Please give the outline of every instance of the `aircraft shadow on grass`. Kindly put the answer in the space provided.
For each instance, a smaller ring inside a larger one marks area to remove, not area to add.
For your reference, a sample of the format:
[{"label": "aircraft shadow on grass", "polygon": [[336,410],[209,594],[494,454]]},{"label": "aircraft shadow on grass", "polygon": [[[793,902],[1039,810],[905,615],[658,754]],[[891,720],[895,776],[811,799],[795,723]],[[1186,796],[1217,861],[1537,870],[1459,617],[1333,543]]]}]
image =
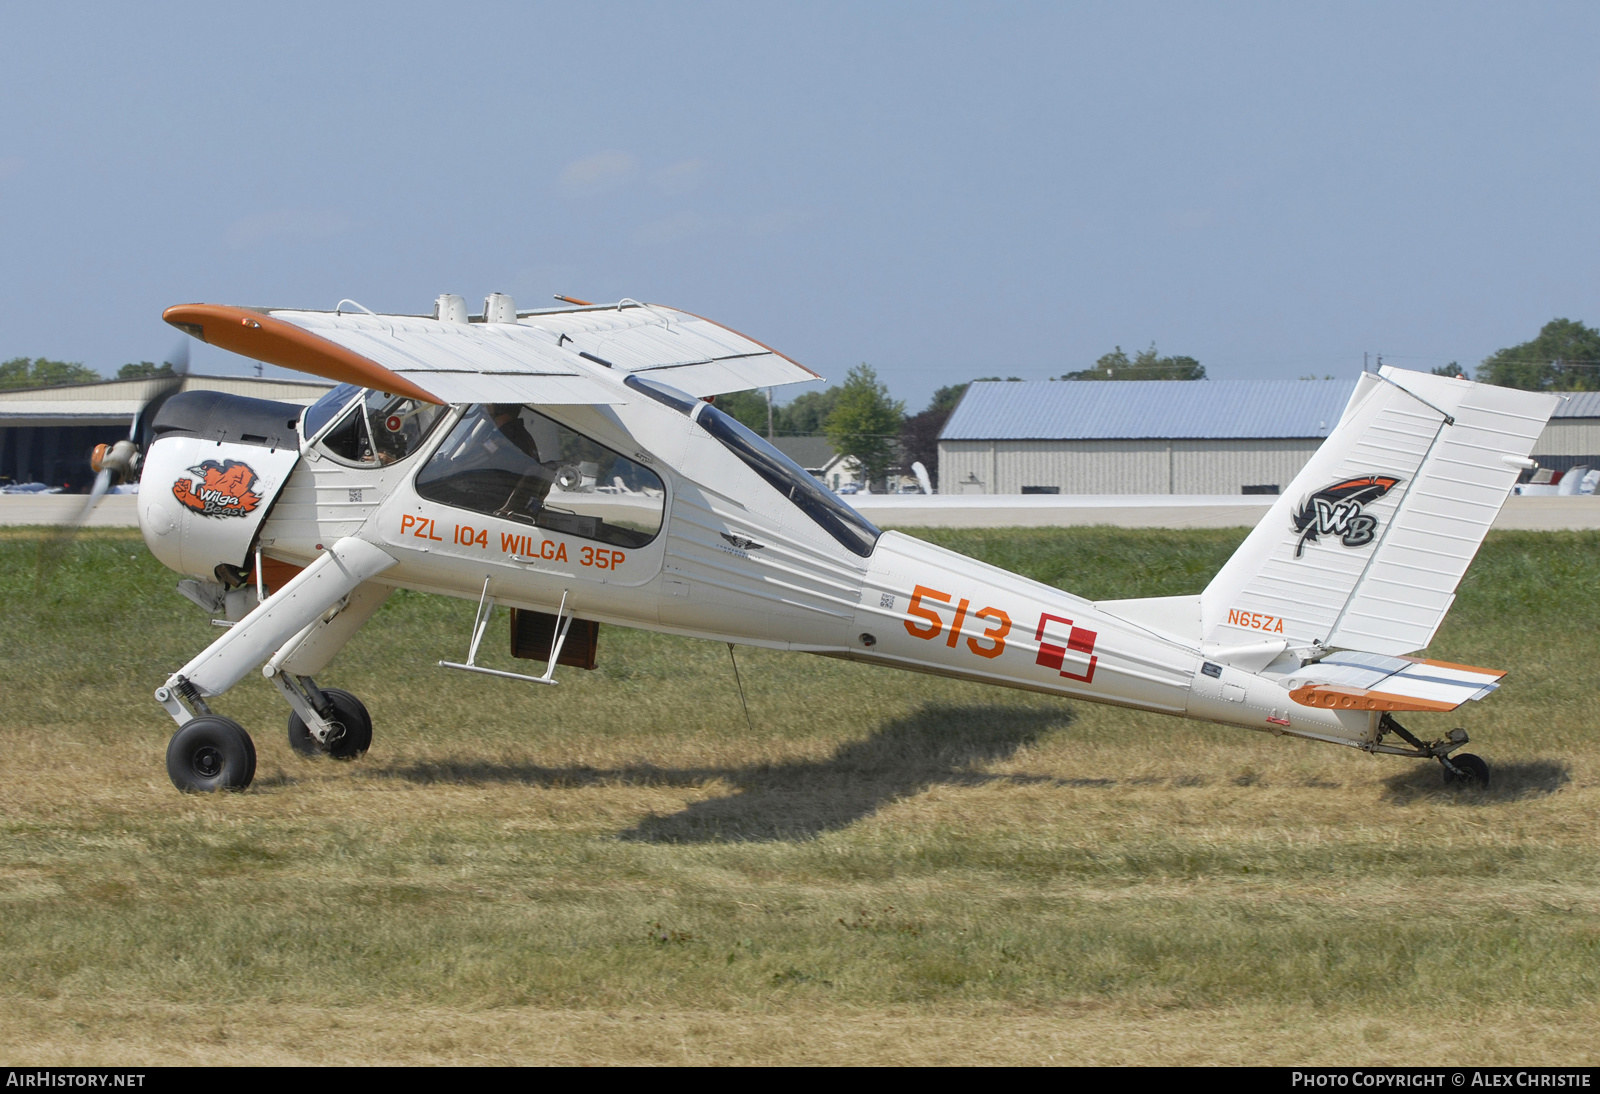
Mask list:
[{"label": "aircraft shadow on grass", "polygon": [[552,787],[615,785],[694,787],[720,780],[734,785],[736,793],[694,803],[671,815],[652,815],[619,836],[626,841],[675,843],[806,840],[845,827],[894,802],[915,795],[937,784],[971,786],[993,782],[1058,783],[1062,780],[1041,776],[987,774],[978,766],[1007,759],[1048,731],[1071,723],[1072,713],[982,705],[950,706],[931,706],[887,723],[865,739],[845,743],[830,758],[735,767],[671,768],[640,764],[611,769],[484,763],[432,763],[393,768],[389,774],[417,782],[513,782]]},{"label": "aircraft shadow on grass", "polygon": [[1447,798],[1465,805],[1483,805],[1541,797],[1554,793],[1571,781],[1570,764],[1560,759],[1537,759],[1528,761],[1494,763],[1491,769],[1490,786],[1484,790],[1463,789],[1444,783],[1439,766],[1433,763],[1414,764],[1383,781],[1385,800],[1392,804],[1405,804],[1426,798]]}]

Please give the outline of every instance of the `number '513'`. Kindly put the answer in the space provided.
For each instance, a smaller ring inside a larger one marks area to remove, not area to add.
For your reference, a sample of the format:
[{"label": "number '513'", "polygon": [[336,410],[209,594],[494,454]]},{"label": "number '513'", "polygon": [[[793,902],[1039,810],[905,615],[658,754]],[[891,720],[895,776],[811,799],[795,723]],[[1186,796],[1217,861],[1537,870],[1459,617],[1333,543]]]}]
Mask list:
[{"label": "number '513'", "polygon": [[[951,594],[917,584],[907,610],[911,615],[927,622],[925,626],[908,619],[904,624],[909,635],[931,641],[944,631],[944,621],[936,610],[923,604],[925,600],[942,602],[948,608],[952,599]],[[983,629],[982,634],[966,638],[967,648],[975,655],[986,658],[998,657],[1005,647],[1005,637],[1011,629],[1011,621],[1004,609],[985,607],[972,613],[972,618],[989,621],[993,624]],[[951,648],[956,648],[968,619],[970,601],[963,597],[955,607],[955,615],[950,625],[945,644]]]}]

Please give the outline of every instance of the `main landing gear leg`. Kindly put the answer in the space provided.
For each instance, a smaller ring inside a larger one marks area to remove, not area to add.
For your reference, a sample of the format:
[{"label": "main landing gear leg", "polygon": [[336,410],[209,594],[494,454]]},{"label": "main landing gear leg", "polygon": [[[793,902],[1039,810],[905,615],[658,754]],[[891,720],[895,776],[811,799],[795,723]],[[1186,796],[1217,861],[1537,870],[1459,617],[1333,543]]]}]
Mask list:
[{"label": "main landing gear leg", "polygon": [[169,776],[181,791],[244,789],[254,777],[255,751],[248,734],[234,721],[211,714],[204,697],[223,694],[277,650],[268,671],[317,741],[331,753],[353,758],[367,749],[372,728],[361,704],[348,694],[321,691],[308,674],[320,670],[320,665],[284,664],[305,642],[320,634],[328,636],[312,643],[312,650],[326,659],[381,602],[388,592],[368,580],[394,565],[395,559],[370,543],[348,536],[332,545],[296,576],[172,676],[155,696],[178,725],[167,755]]},{"label": "main landing gear leg", "polygon": [[311,677],[279,671],[270,678],[292,708],[288,723],[289,742],[294,751],[305,756],[327,755],[340,760],[355,760],[367,751],[372,741],[372,721],[364,705],[354,695],[339,689],[321,689]]},{"label": "main landing gear leg", "polygon": [[1422,758],[1433,758],[1438,760],[1443,768],[1447,783],[1479,789],[1489,786],[1489,767],[1482,758],[1474,754],[1464,753],[1452,754],[1470,740],[1465,730],[1459,728],[1453,729],[1443,738],[1426,744],[1406,729],[1386,711],[1379,721],[1379,740],[1385,733],[1393,732],[1416,751],[1412,754]]},{"label": "main landing gear leg", "polygon": [[156,690],[156,698],[180,726],[167,748],[166,761],[169,778],[181,792],[200,792],[246,789],[254,778],[256,754],[250,735],[235,721],[212,713],[198,691],[179,674],[167,685]]}]

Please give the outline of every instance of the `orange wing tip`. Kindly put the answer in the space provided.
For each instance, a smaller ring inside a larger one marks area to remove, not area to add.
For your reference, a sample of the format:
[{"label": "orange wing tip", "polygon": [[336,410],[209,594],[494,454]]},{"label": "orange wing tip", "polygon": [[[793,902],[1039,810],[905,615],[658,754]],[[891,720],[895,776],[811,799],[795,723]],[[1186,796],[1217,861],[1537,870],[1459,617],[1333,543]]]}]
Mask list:
[{"label": "orange wing tip", "polygon": [[162,313],[165,321],[204,342],[250,358],[361,387],[374,389],[438,405],[442,400],[380,364],[295,325],[249,308],[210,304],[187,304],[171,306]]},{"label": "orange wing tip", "polygon": [[1429,659],[1411,658],[1403,658],[1414,663],[1492,676],[1498,678],[1507,675],[1508,670],[1502,670]]},{"label": "orange wing tip", "polygon": [[1372,691],[1308,685],[1290,691],[1290,698],[1297,703],[1309,707],[1366,711],[1422,711],[1441,712],[1455,710],[1461,704],[1436,701]]}]

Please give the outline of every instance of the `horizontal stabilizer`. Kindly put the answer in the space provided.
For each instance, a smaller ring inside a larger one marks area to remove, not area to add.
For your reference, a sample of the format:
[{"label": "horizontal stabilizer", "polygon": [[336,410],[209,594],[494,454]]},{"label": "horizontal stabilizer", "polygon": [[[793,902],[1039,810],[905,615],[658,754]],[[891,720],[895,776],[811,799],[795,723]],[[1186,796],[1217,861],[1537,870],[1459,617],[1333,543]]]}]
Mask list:
[{"label": "horizontal stabilizer", "polygon": [[1450,711],[1467,701],[1481,699],[1496,689],[1504,671],[1448,663],[1349,651],[1334,654],[1296,670],[1285,682],[1292,699],[1301,705],[1337,709],[1389,711],[1401,710]]}]

